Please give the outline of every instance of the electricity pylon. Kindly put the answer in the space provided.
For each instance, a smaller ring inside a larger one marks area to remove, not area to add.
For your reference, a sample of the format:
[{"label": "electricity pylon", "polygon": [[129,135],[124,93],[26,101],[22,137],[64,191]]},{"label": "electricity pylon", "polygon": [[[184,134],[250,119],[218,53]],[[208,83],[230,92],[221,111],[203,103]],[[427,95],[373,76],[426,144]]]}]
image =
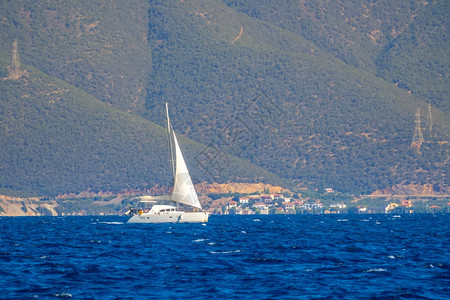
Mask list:
[{"label": "electricity pylon", "polygon": [[424,140],[421,128],[420,109],[419,107],[417,110],[415,122],[415,129],[414,134],[411,145],[411,148],[415,149],[420,152],[420,148]]},{"label": "electricity pylon", "polygon": [[432,104],[428,103],[428,112],[426,122],[426,128],[428,129],[430,137],[432,135],[432,131],[433,127],[432,118],[431,105]]},{"label": "electricity pylon", "polygon": [[18,44],[17,39],[16,39],[13,44],[12,57],[11,76],[16,79],[20,77],[20,63],[18,55]]}]

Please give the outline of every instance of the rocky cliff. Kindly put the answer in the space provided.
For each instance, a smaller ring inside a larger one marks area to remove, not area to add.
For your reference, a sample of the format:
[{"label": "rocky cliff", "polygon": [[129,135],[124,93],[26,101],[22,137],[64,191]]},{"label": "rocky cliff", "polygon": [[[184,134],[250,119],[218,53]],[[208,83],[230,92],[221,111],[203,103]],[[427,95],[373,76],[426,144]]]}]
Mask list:
[{"label": "rocky cliff", "polygon": [[51,216],[57,216],[58,214],[55,209],[58,205],[56,201],[42,201],[37,198],[24,198],[12,197],[0,195],[0,216],[40,216],[44,215]]},{"label": "rocky cliff", "polygon": [[200,195],[215,194],[238,193],[245,194],[260,193],[264,193],[264,191],[268,191],[270,193],[279,193],[288,192],[290,191],[280,186],[274,186],[270,184],[258,183],[211,183],[213,184],[205,183],[195,184],[197,191]]}]

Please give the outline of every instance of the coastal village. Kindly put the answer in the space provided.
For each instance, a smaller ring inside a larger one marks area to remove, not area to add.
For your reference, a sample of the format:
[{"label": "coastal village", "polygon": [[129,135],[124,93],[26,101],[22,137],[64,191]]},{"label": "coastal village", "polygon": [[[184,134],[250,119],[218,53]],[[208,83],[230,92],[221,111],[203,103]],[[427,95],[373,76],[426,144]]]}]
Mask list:
[{"label": "coastal village", "polygon": [[[375,194],[358,196],[344,194],[331,188],[324,188],[321,192],[300,188],[294,192],[284,188],[267,184],[245,183],[211,184],[201,183],[196,185],[203,210],[207,211],[212,215],[256,215],[285,214],[364,214],[393,213],[397,214],[412,213],[450,213],[450,198],[447,190],[433,191],[431,186],[403,186],[402,190],[388,191],[381,190]],[[54,198],[42,197],[24,198],[0,195],[0,216],[47,216],[88,215],[121,215],[128,210],[130,206],[136,206],[143,192],[131,192],[121,194],[84,192],[77,194],[60,195]],[[149,194],[163,194],[167,191],[162,187],[156,187],[145,192]],[[397,192],[397,194],[391,194],[387,192]]]},{"label": "coastal village", "polygon": [[[420,206],[416,207],[410,199],[404,199],[394,202],[385,201],[385,203],[376,208],[363,205],[355,205],[349,206],[342,201],[328,201],[326,205],[319,200],[305,199],[297,195],[297,197],[287,197],[282,194],[263,194],[259,195],[249,195],[241,197],[234,197],[233,200],[227,202],[222,208],[221,212],[216,210],[211,212],[214,214],[224,214],[247,215],[260,214],[264,215],[273,214],[330,214],[353,213],[363,214],[382,213],[404,213],[425,212],[429,213],[448,212],[450,206],[450,202],[444,207],[437,205]],[[332,188],[325,189],[326,193],[331,194],[335,193]]]},{"label": "coastal village", "polygon": [[[323,204],[319,202],[311,203],[306,203],[300,198],[295,198],[285,197],[281,194],[265,194],[261,195],[252,195],[244,197],[239,197],[238,201],[230,200],[223,211],[223,214],[252,215],[250,214],[285,214],[308,213],[323,213]],[[337,206],[345,208],[346,204],[336,204]]]},{"label": "coastal village", "polygon": [[[347,205],[342,202],[333,203],[327,206],[317,200],[313,202],[309,201],[306,201],[299,197],[295,198],[287,197],[281,194],[264,194],[262,195],[251,195],[243,197],[239,197],[238,201],[232,200],[228,202],[226,206],[222,209],[222,214],[250,215],[255,214],[261,214],[265,215],[272,214],[336,214],[347,212]],[[405,206],[403,204],[390,203],[386,209],[386,213],[400,206]],[[371,213],[371,211],[367,211],[367,207],[358,207],[358,213]],[[408,208],[413,205],[408,201]],[[329,193],[334,192],[330,189]],[[215,211],[216,215],[219,212]]]}]

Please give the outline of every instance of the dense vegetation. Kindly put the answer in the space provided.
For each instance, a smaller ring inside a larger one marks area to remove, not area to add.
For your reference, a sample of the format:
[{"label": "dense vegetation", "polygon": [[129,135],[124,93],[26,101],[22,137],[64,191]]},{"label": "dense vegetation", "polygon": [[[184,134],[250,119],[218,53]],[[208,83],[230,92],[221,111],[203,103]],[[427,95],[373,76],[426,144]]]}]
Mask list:
[{"label": "dense vegetation", "polygon": [[13,1],[0,1],[1,31],[0,47],[8,56],[1,56],[9,62],[11,58],[10,51],[14,39],[18,39],[21,60],[22,64],[33,66],[45,73],[67,82],[89,93],[102,101],[113,105],[123,110],[141,111],[145,93],[144,87],[151,67],[151,53],[146,39],[147,31],[147,12],[148,4],[144,1],[113,1],[81,3],[74,1]]},{"label": "dense vegetation", "polygon": [[[201,1],[186,3],[161,1],[151,4],[149,40],[153,47],[153,58],[156,68],[151,77],[146,105],[150,119],[158,119],[159,113],[154,108],[166,99],[176,102],[176,115],[186,116],[182,128],[189,128],[189,135],[205,144],[212,140],[226,151],[232,151],[227,139],[216,138],[230,126],[234,127],[237,119],[249,120],[239,128],[247,134],[250,144],[232,141],[239,155],[282,176],[319,186],[323,183],[341,191],[354,192],[370,192],[377,188],[405,182],[445,182],[447,171],[448,146],[435,143],[425,144],[420,156],[409,148],[414,130],[414,114],[419,106],[426,113],[426,100],[378,77],[382,72],[377,62],[393,38],[388,31],[395,27],[404,28],[417,8],[412,1],[409,6],[390,4],[373,10],[361,4],[356,5],[334,2],[307,1],[304,5],[290,1],[273,3],[269,1],[226,1],[227,7],[219,2]],[[443,140],[448,139],[449,120],[445,113],[435,109],[435,104],[442,106],[443,99],[433,99],[433,114],[436,134]],[[270,111],[256,111],[257,122],[245,110],[252,101],[263,106],[268,103],[260,97],[262,93],[278,105],[270,105]],[[428,63],[417,59],[418,68],[426,68]],[[380,28],[375,40],[368,34]],[[430,135],[425,131],[426,138],[430,141]],[[363,14],[371,15],[367,21]],[[193,117],[200,114],[200,119]]]},{"label": "dense vegetation", "polygon": [[448,112],[450,108],[447,96],[450,91],[448,84],[448,73],[449,61],[447,36],[448,32],[448,13],[450,6],[448,1],[427,1],[411,0],[396,2],[384,2],[349,0],[325,1],[318,0],[314,1],[246,1],[224,0],[227,5],[245,14],[281,27],[312,42],[326,52],[350,65],[379,75],[403,89],[414,92],[424,98],[428,98],[432,104]]},{"label": "dense vegetation", "polygon": [[[5,97],[0,103],[0,111],[2,115],[0,137],[0,181],[3,188],[51,195],[68,192],[93,191],[112,191],[150,188],[158,184],[168,184],[170,180],[170,171],[166,146],[165,129],[135,115],[115,109],[67,83],[57,80],[27,66],[29,75],[18,80],[5,80],[0,85],[0,94]],[[233,174],[223,173],[228,179],[235,176],[248,177],[256,174],[276,181],[275,177],[257,167],[228,156],[228,164],[233,167]],[[181,138],[180,142],[189,154],[203,150],[203,146]],[[194,179],[201,180],[202,175],[193,167]],[[192,159],[193,155],[187,155],[188,163],[193,166],[197,163]]]},{"label": "dense vegetation", "polygon": [[[443,1],[407,1],[369,4],[358,1],[218,1],[137,1],[110,1],[101,3],[8,1],[0,2],[0,77],[7,77],[13,41],[17,38],[22,68],[29,73],[17,80],[0,80],[0,187],[4,191],[34,191],[40,194],[53,194],[91,190],[145,189],[157,184],[168,184],[169,178],[163,128],[155,124],[164,125],[164,102],[169,102],[176,132],[195,140],[182,139],[196,181],[264,181],[320,187],[327,186],[347,193],[364,193],[401,183],[432,183],[448,185],[449,157],[448,135],[450,131],[447,24],[448,4]],[[424,129],[425,142],[419,154],[410,148],[414,127],[414,114],[419,106],[425,117],[429,101],[433,108],[433,132]]]}]

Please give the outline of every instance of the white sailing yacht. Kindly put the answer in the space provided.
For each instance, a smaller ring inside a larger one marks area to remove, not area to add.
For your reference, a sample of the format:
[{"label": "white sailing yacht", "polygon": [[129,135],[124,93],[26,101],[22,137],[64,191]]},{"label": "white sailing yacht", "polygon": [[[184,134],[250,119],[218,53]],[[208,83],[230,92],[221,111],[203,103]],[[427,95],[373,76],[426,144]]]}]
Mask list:
[{"label": "white sailing yacht", "polygon": [[[168,108],[168,104],[166,103],[167,132],[169,141],[169,147],[171,159],[172,172],[174,177],[174,187],[171,195],[157,196],[145,196],[141,197],[140,202],[153,203],[152,208],[147,212],[140,211],[129,219],[127,223],[187,223],[208,222],[209,213],[201,211],[201,206],[180,148],[176,136],[169,119]],[[179,204],[190,206],[193,211],[188,212],[180,210]],[[176,206],[167,204],[163,205],[158,203],[162,201],[175,202]]]}]

